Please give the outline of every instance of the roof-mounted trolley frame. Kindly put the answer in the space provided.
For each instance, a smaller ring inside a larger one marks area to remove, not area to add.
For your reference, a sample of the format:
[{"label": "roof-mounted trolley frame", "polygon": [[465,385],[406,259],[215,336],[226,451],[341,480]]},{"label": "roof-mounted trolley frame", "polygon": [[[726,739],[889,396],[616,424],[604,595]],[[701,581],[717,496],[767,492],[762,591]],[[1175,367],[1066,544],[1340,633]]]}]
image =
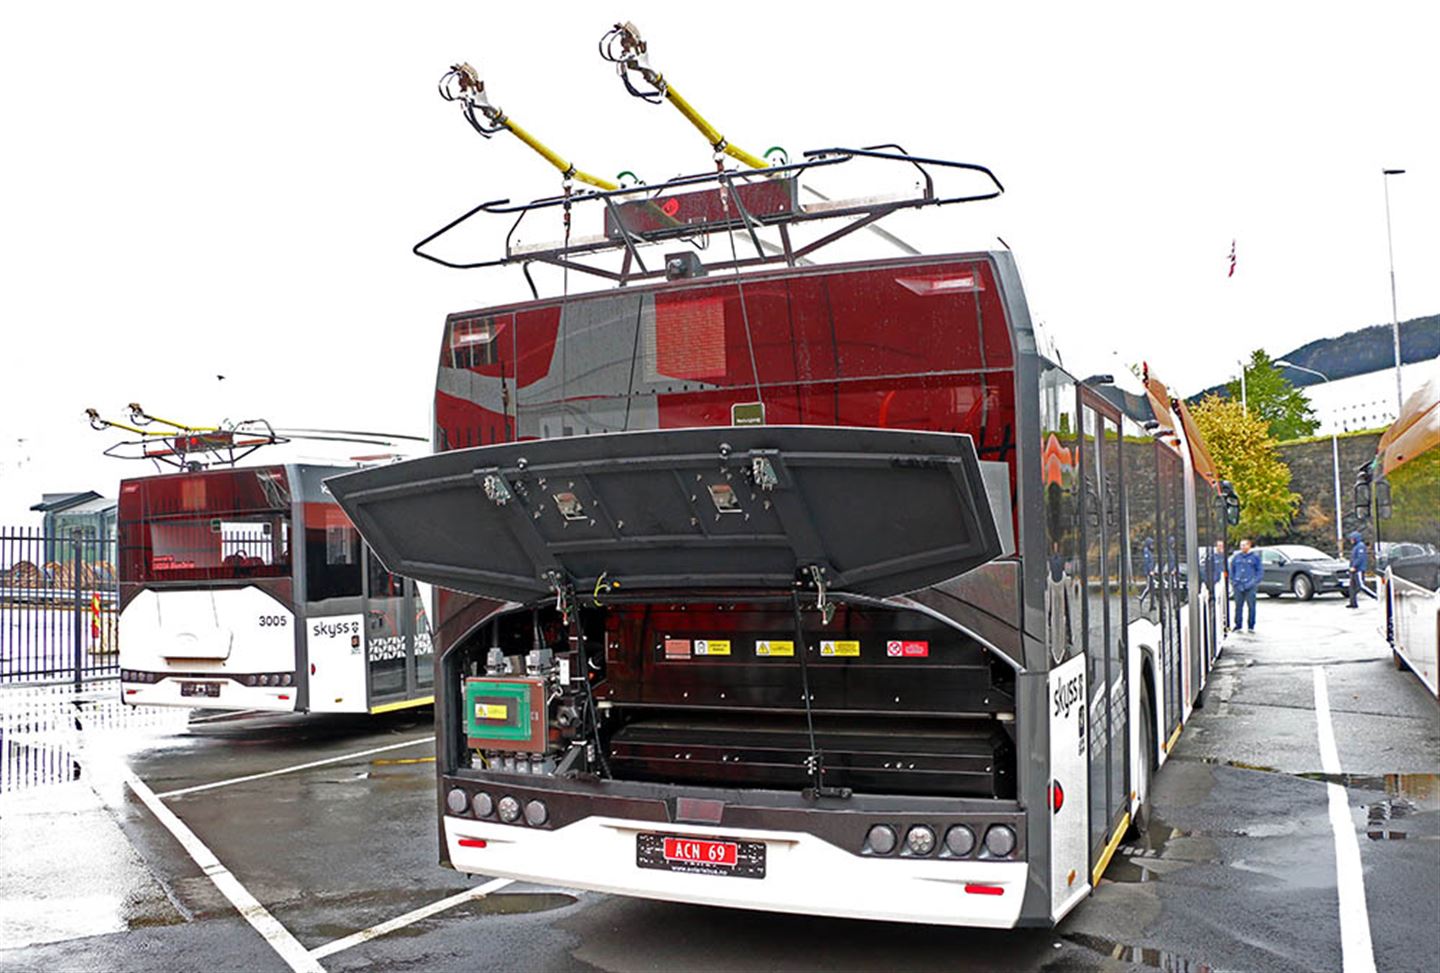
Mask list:
[{"label": "roof-mounted trolley frame", "polygon": [[[503,198],[478,205],[419,241],[411,250],[419,257],[456,270],[523,264],[541,263],[596,276],[619,284],[667,278],[667,267],[646,265],[641,247],[675,240],[688,241],[718,232],[744,231],[754,246],[755,254],[707,262],[707,270],[720,271],[779,264],[793,266],[820,249],[897,211],[987,200],[1000,196],[1005,189],[991,170],[983,165],[915,156],[894,143],[856,148],[831,148],[807,151],[803,161],[752,170],[725,170],[676,178],[656,184],[546,197],[517,205]],[[916,192],[900,195],[800,203],[800,180],[810,172],[847,163],[859,158],[914,166],[922,178]],[[504,256],[490,261],[455,262],[425,251],[427,246],[481,213],[515,218],[506,237]],[[581,206],[603,206],[606,232],[553,244],[520,245],[515,242],[516,231],[530,213]],[[982,192],[944,196],[936,192],[935,170],[961,170],[983,174],[993,187]],[[794,245],[788,229],[793,225],[848,217],[851,222],[803,246]],[[623,260],[619,271],[578,259],[622,250]],[[757,233],[760,228],[778,228],[781,246],[764,246]]]}]

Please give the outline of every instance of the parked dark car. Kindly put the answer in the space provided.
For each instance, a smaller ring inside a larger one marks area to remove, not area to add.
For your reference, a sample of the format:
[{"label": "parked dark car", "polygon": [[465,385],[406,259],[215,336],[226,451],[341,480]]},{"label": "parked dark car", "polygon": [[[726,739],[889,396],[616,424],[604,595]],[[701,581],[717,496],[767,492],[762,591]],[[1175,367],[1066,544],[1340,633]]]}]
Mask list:
[{"label": "parked dark car", "polygon": [[1285,593],[1291,593],[1301,600],[1309,600],[1317,593],[1337,592],[1344,593],[1348,590],[1349,563],[1312,547],[1300,545],[1279,545],[1257,549],[1261,555],[1263,574],[1258,590],[1272,597],[1277,597]]}]

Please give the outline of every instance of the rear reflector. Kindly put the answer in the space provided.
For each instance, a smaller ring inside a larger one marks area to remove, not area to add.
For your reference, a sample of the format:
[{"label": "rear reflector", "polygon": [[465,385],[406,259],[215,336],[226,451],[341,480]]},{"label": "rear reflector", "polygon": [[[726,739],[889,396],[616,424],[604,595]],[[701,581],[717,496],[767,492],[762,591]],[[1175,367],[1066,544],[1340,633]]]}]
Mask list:
[{"label": "rear reflector", "polygon": [[488,845],[486,839],[470,838],[459,838],[458,843],[461,847],[474,848],[484,848]]},{"label": "rear reflector", "polygon": [[965,884],[964,891],[968,894],[991,895],[1002,895],[1004,891],[1003,887],[994,885],[976,884]]},{"label": "rear reflector", "polygon": [[133,695],[138,693],[138,690],[134,689],[129,689],[125,690],[125,695]]},{"label": "rear reflector", "polygon": [[1063,788],[1059,781],[1056,780],[1052,782],[1051,795],[1052,793],[1052,807],[1054,812],[1058,813],[1063,806],[1065,796]]}]

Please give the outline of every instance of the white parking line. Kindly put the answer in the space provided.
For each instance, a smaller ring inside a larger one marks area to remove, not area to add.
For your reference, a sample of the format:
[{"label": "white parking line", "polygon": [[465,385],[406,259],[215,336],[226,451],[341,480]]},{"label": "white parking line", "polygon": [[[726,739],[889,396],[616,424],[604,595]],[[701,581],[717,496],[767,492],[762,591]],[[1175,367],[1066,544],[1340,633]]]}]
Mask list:
[{"label": "white parking line", "polygon": [[[1375,963],[1358,840],[1345,788],[1340,783],[1327,783],[1330,822],[1334,837],[1343,973],[1375,973]],[[1314,666],[1314,704],[1322,769],[1326,775],[1339,775],[1342,771],[1332,724],[1328,699],[1328,682],[1323,666]]]},{"label": "white parking line", "polygon": [[316,948],[309,953],[310,958],[316,961],[384,935],[469,901],[480,899],[513,883],[514,879],[496,879],[470,890],[457,894]]},{"label": "white parking line", "polygon": [[160,798],[169,798],[255,780],[272,777],[331,764],[343,762],[375,754],[412,746],[422,743],[433,743],[434,737],[429,735],[402,742],[283,768],[275,770],[162,792],[156,796]]},{"label": "white parking line", "polygon": [[225,868],[211,851],[160,799],[160,798],[126,766],[121,772],[127,785],[176,839],[215,886],[296,973],[325,973],[317,959],[311,956],[293,935]]}]

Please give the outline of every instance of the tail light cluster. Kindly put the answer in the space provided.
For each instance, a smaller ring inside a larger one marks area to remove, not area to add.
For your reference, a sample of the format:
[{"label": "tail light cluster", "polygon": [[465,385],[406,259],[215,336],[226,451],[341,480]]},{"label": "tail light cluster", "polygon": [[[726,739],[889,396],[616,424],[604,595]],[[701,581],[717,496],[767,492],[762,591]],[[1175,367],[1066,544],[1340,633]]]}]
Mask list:
[{"label": "tail light cluster", "polygon": [[121,682],[127,682],[153,684],[164,678],[166,674],[162,673],[151,672],[132,670],[121,670]]},{"label": "tail light cluster", "polygon": [[290,686],[294,684],[294,672],[289,672],[277,673],[251,674],[234,677],[247,686],[258,686],[262,687],[279,686]]},{"label": "tail light cluster", "polygon": [[487,791],[477,791],[471,794],[458,786],[449,790],[446,797],[446,808],[451,815],[481,819],[497,819],[504,824],[517,824],[522,821],[532,827],[544,827],[549,821],[548,808],[542,800],[533,798],[523,803],[516,797],[506,794],[496,799]]},{"label": "tail light cluster", "polygon": [[1018,843],[1014,829],[1007,824],[993,824],[984,830],[984,841],[978,841],[975,829],[966,824],[956,824],[947,828],[941,838],[930,825],[920,824],[905,827],[877,824],[868,829],[862,849],[863,854],[879,856],[897,855],[912,858],[937,857],[943,859],[1008,859],[1014,856]]}]

